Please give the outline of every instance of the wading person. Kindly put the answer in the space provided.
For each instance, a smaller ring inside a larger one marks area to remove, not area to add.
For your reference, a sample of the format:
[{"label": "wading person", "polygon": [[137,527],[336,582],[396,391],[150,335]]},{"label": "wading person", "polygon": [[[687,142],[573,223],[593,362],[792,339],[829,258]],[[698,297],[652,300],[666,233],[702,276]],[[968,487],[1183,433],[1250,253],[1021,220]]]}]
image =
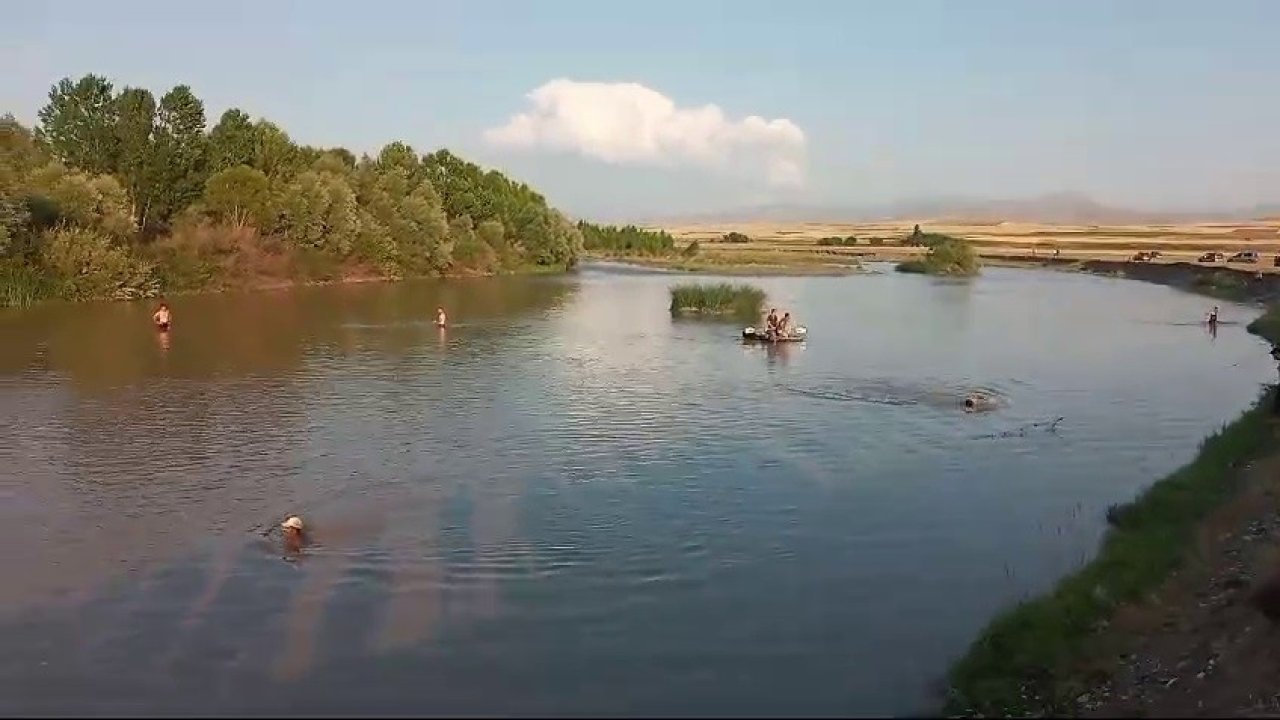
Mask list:
[{"label": "wading person", "polygon": [[153,314],[153,322],[158,330],[165,331],[169,329],[171,321],[171,314],[166,302],[159,302],[158,308]]}]

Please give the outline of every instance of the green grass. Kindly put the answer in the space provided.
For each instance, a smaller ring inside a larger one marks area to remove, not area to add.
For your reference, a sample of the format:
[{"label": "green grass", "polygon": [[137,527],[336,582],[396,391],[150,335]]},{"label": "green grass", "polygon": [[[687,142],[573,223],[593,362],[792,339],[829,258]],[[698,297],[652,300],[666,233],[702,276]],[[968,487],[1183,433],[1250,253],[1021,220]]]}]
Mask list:
[{"label": "green grass", "polygon": [[1198,275],[1193,282],[1193,289],[1203,294],[1223,299],[1236,300],[1242,300],[1248,296],[1248,280],[1241,272],[1227,270],[1221,270],[1211,273]]},{"label": "green grass", "polygon": [[52,285],[42,273],[30,266],[9,262],[0,263],[0,307],[27,307],[52,296],[54,292]]},{"label": "green grass", "polygon": [[[953,668],[950,677],[951,693],[944,712],[950,715],[993,715],[1070,714],[1076,696],[1092,687],[1097,679],[1086,670],[1095,650],[1091,642],[1101,624],[1109,620],[1119,605],[1140,599],[1163,583],[1184,561],[1193,546],[1197,524],[1237,491],[1240,482],[1239,463],[1280,449],[1270,415],[1270,399],[1275,389],[1269,388],[1252,408],[1202,442],[1198,456],[1187,465],[1151,486],[1137,498],[1108,512],[1112,524],[1094,561],[1060,582],[1049,595],[1018,605],[994,620]],[[1275,343],[1280,340],[1280,312],[1273,308],[1249,326],[1249,330]]]},{"label": "green grass", "polygon": [[691,315],[730,316],[738,319],[751,320],[759,317],[765,298],[764,291],[750,285],[740,284],[721,283],[717,284],[686,284],[673,287],[670,291],[671,298],[670,311],[673,316]]}]

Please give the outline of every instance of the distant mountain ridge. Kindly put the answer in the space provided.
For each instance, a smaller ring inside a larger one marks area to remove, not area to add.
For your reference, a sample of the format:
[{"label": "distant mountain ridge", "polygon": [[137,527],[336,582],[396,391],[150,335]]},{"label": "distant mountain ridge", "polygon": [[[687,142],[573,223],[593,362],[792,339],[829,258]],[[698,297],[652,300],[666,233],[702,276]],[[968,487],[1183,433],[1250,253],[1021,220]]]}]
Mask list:
[{"label": "distant mountain ridge", "polygon": [[651,219],[647,223],[664,225],[706,223],[759,222],[867,222],[900,220],[982,222],[1036,222],[1058,224],[1103,225],[1156,224],[1200,222],[1242,222],[1280,217],[1280,202],[1239,209],[1208,209],[1201,211],[1151,211],[1105,205],[1083,195],[1072,193],[1056,193],[1021,199],[983,199],[954,196],[916,199],[875,205],[855,206],[784,204],[761,205],[733,210],[690,214]]}]

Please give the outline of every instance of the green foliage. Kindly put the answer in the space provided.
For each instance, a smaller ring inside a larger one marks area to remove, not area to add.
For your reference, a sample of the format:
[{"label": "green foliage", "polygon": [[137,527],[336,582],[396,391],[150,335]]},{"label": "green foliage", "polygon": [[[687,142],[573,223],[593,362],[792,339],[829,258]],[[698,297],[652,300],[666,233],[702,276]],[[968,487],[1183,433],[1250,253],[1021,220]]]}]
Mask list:
[{"label": "green foliage", "polygon": [[819,246],[832,246],[843,247],[856,246],[858,243],[857,237],[851,235],[843,238],[837,236],[825,237],[818,240],[816,244]]},{"label": "green foliage", "polygon": [[49,236],[44,246],[44,263],[60,286],[60,296],[78,300],[105,297],[124,299],[140,297],[152,297],[158,294],[159,288],[149,265],[133,257],[104,234],[90,229],[68,228],[55,231]]},{"label": "green foliage", "polygon": [[1274,346],[1280,346],[1280,304],[1274,304],[1267,307],[1266,311],[1247,326],[1247,331],[1268,341]]},{"label": "green foliage", "polygon": [[764,291],[749,285],[741,284],[721,283],[717,284],[686,284],[673,287],[670,291],[671,300],[670,311],[673,316],[690,315],[730,316],[742,320],[751,320],[759,317],[766,296]]},{"label": "green foliage", "polygon": [[115,139],[117,146],[117,156],[114,170],[126,189],[133,207],[133,215],[138,227],[145,227],[149,217],[149,211],[164,178],[155,165],[155,138],[157,105],[152,94],[147,89],[127,88],[115,99],[116,109]]},{"label": "green foliage", "polygon": [[292,272],[309,279],[339,277],[350,265],[392,276],[573,266],[586,243],[584,231],[624,247],[661,246],[671,242],[665,235],[573,224],[526,185],[440,150],[424,156],[404,142],[390,142],[373,158],[356,156],[347,149],[297,146],[282,128],[232,108],[207,132],[204,104],[189,87],[179,84],[158,100],[147,89],[126,87],[117,93],[107,79],[90,74],[78,80],[62,79],[52,87],[34,134],[10,116],[0,117],[0,260],[13,298],[121,296],[148,292],[156,277],[172,288],[224,287],[235,281],[288,280]]},{"label": "green foliage", "polygon": [[922,232],[917,224],[912,233],[899,241],[899,245],[908,246],[924,247],[931,248],[940,245],[952,243],[965,243],[963,239],[948,235],[939,233]]},{"label": "green foliage", "polygon": [[582,236],[584,249],[589,252],[598,252],[614,255],[644,255],[651,256],[672,254],[675,247],[675,239],[664,231],[654,231],[644,230],[632,225],[617,227],[609,225],[597,225],[579,220],[577,227]]},{"label": "green foliage", "polygon": [[203,104],[186,85],[179,85],[166,94],[161,100],[157,109],[152,162],[153,176],[157,182],[151,216],[161,223],[166,223],[176,214],[198,199],[203,190],[207,174],[207,161],[208,139],[205,135],[205,118]]},{"label": "green foliage", "polygon": [[267,177],[259,170],[243,165],[236,165],[215,173],[207,180],[202,202],[203,209],[216,220],[237,227],[242,227],[251,222],[258,225],[264,224],[270,200],[270,189]]},{"label": "green foliage", "polygon": [[732,231],[722,236],[721,241],[728,243],[747,243],[751,242],[751,238],[743,233]]},{"label": "green foliage", "polygon": [[899,272],[938,275],[969,276],[977,274],[980,269],[979,259],[969,242],[949,237],[948,240],[932,244],[923,259],[903,262],[896,267]]},{"label": "green foliage", "polygon": [[238,108],[232,108],[225,111],[209,134],[209,170],[215,173],[238,165],[253,166],[257,154],[258,142],[258,132],[249,116]]},{"label": "green foliage", "polygon": [[330,251],[342,257],[349,252],[359,229],[359,213],[355,195],[344,179],[332,175],[307,171],[297,176],[283,191],[277,201],[275,215],[279,218],[278,230],[290,242],[299,247]]},{"label": "green foliage", "polygon": [[98,231],[109,237],[121,239],[129,237],[135,230],[127,194],[119,182],[109,175],[95,176],[69,169],[54,161],[28,175],[26,184],[29,201],[34,198],[34,204],[41,210],[41,225],[73,225]]},{"label": "green foliage", "polygon": [[69,77],[61,80],[49,91],[49,103],[39,111],[41,138],[47,143],[55,158],[76,169],[92,173],[105,173],[116,169],[117,147],[115,128],[117,110],[112,83],[100,76],[89,74],[74,83]]},{"label": "green foliage", "polygon": [[270,178],[284,178],[292,175],[299,166],[299,151],[287,134],[277,126],[265,120],[259,120],[254,126],[254,146],[252,167],[261,171]]}]

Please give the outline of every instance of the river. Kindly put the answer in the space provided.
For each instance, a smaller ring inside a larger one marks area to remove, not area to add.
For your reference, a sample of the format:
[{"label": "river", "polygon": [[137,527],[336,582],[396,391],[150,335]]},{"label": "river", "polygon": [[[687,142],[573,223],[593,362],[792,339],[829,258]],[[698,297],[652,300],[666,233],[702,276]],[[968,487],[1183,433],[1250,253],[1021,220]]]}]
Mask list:
[{"label": "river", "polygon": [[[1089,558],[1105,529],[1104,511],[1192,458],[1202,437],[1238,415],[1276,375],[1263,343],[1244,332],[1256,309],[1224,303],[1216,336],[1198,322],[1213,302],[1166,287],[1067,273],[991,268],[973,282],[886,273],[849,277],[750,279],[810,329],[806,344],[772,349],[741,344],[738,325],[670,319],[666,289],[687,276],[591,265],[570,276],[399,282],[173,298],[174,329],[158,337],[143,304],[50,305],[0,313],[0,592],[0,709],[3,713],[341,713],[842,715],[922,712],[934,708],[946,669],[997,611],[1045,588]],[[315,544],[286,559],[269,529],[291,512],[308,521]],[[973,387],[999,398],[995,412],[964,414],[959,401]],[[430,323],[441,304],[455,325],[441,332]]]}]

